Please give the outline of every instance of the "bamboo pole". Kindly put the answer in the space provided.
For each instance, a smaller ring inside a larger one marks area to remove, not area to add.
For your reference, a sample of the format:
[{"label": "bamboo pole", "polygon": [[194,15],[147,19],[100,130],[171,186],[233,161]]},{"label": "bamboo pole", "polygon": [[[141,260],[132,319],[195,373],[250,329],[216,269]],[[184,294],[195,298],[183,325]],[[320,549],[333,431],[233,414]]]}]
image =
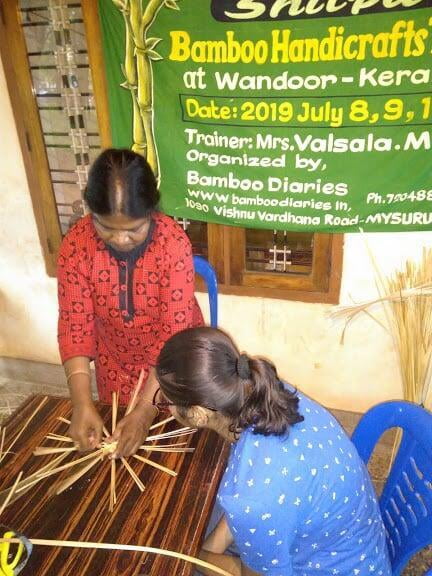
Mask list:
[{"label": "bamboo pole", "polygon": [[[138,82],[137,99],[146,137],[147,151],[147,160],[152,168],[157,179],[159,179],[159,165],[153,129],[153,76],[149,48],[152,49],[154,43],[147,47],[147,33],[159,11],[165,5],[165,0],[150,0],[145,8],[140,25],[141,31],[140,46],[136,47],[137,72]],[[140,0],[130,0],[133,2],[140,3]]]},{"label": "bamboo pole", "polygon": [[125,61],[123,67],[125,82],[122,86],[130,91],[133,105],[133,144],[132,149],[136,152],[144,155],[152,168],[157,179],[159,180],[159,164],[153,129],[153,75],[151,65],[151,59],[156,60],[161,58],[154,50],[155,45],[160,41],[156,38],[147,38],[148,31],[161,8],[166,4],[166,0],[150,0],[143,11],[141,0],[113,0],[114,4],[121,10],[125,24]]},{"label": "bamboo pole", "polygon": [[[125,64],[125,68],[129,68],[132,73],[133,82],[130,90],[133,108],[133,150],[147,158],[147,139],[137,95],[138,89],[138,73],[137,66],[136,49],[141,47],[141,32],[140,25],[142,17],[142,5],[141,0],[129,0],[129,6],[130,8],[128,16],[124,12],[124,17],[126,29]],[[128,82],[128,77],[126,72],[126,77]]]}]

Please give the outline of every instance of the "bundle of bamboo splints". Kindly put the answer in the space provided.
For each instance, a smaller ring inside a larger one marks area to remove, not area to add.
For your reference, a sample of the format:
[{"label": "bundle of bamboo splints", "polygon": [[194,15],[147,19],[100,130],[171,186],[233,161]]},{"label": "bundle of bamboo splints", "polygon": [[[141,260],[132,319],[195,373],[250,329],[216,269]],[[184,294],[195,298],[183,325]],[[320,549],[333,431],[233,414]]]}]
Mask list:
[{"label": "bundle of bamboo splints", "polygon": [[[375,279],[379,297],[356,305],[338,307],[330,316],[346,319],[342,339],[349,323],[360,313],[365,313],[381,324],[391,335],[398,358],[403,390],[404,399],[423,405],[427,407],[432,376],[432,249],[424,249],[420,262],[407,261],[403,269],[395,271],[389,278],[382,275],[370,251],[370,255],[375,271]],[[383,325],[370,312],[371,306],[383,304],[387,325]]]},{"label": "bundle of bamboo splints", "polygon": [[[34,455],[57,455],[54,459],[33,474],[23,479],[22,470],[18,475],[13,486],[0,494],[4,498],[0,508],[0,517],[6,507],[40,481],[66,470],[71,470],[71,474],[64,480],[56,485],[53,493],[59,494],[71,486],[99,462],[115,452],[118,443],[110,441],[111,435],[104,426],[103,432],[105,437],[100,447],[93,452],[66,464],[60,464],[67,456],[77,450],[77,446],[55,447],[42,446],[35,448]],[[196,558],[178,552],[145,546],[91,542],[35,539],[29,539],[33,545],[58,547],[134,551],[161,555],[179,559],[211,570],[215,573],[224,576],[233,576],[221,568]],[[170,441],[194,433],[195,429],[185,427],[176,430],[148,436],[140,449],[149,452],[191,452],[195,449],[186,447],[185,442],[154,445],[153,441]],[[44,397],[23,425],[11,444],[5,449],[6,427],[1,427],[0,454],[0,463],[9,454],[32,420],[49,399]],[[109,509],[112,512],[116,503],[116,459],[110,459],[111,475]],[[136,453],[134,458],[173,476],[178,474],[174,471]],[[124,457],[120,461],[140,490],[144,492],[145,486]],[[126,410],[126,414],[130,413],[135,406],[143,381],[142,371],[139,380]],[[118,396],[114,392],[112,408],[112,434],[116,428],[118,409]],[[46,438],[52,441],[70,444],[74,441],[68,436],[51,433]],[[174,419],[170,417],[151,426],[149,430],[155,430]],[[0,538],[0,542],[20,543],[18,538],[8,540]],[[60,421],[69,425],[71,421],[59,416]]]}]

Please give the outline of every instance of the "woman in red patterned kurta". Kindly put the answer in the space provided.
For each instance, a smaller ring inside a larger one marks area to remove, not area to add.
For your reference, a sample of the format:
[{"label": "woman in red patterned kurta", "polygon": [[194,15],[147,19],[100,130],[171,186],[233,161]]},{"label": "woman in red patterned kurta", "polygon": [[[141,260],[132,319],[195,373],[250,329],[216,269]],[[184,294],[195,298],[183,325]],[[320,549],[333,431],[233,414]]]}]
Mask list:
[{"label": "woman in red patterned kurta", "polygon": [[137,382],[140,372],[144,370],[146,383],[135,410],[118,423],[114,437],[118,442],[117,456],[128,456],[137,450],[157,412],[151,401],[158,384],[154,375],[154,367],[160,350],[171,335],[186,328],[203,324],[202,316],[194,295],[194,275],[191,245],[184,231],[169,217],[157,211],[159,196],[155,177],[144,158],[128,150],[110,150],[103,151],[90,170],[85,199],[91,213],[77,222],[64,238],[58,260],[59,323],[58,334],[60,352],[67,376],[73,407],[70,434],[83,451],[99,445],[102,435],[102,421],[91,399],[89,362],[94,358],[99,399],[104,402],[111,402],[112,392],[117,391],[121,404],[127,404]]}]

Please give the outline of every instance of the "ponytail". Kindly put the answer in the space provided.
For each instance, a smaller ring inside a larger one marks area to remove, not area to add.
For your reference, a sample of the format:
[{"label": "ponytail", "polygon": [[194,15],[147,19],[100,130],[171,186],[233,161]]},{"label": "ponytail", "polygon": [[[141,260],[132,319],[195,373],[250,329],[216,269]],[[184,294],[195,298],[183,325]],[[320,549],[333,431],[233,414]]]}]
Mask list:
[{"label": "ponytail", "polygon": [[296,393],[286,389],[279,379],[274,365],[265,360],[256,358],[249,358],[247,364],[249,375],[248,393],[239,415],[237,425],[241,430],[250,426],[255,434],[272,435],[282,435],[286,433],[289,427],[305,419],[298,412],[299,400]]},{"label": "ponytail", "polygon": [[165,344],[159,356],[156,366],[156,374],[163,393],[172,402],[178,407],[201,406],[221,414],[230,420],[230,431],[237,434],[246,428],[251,428],[254,433],[266,435],[281,435],[286,433],[292,425],[302,421],[303,417],[298,412],[298,398],[295,392],[286,389],[279,379],[274,366],[266,360],[249,357],[245,354],[240,354],[230,337],[220,330],[208,327],[198,327],[187,329],[172,336]]}]

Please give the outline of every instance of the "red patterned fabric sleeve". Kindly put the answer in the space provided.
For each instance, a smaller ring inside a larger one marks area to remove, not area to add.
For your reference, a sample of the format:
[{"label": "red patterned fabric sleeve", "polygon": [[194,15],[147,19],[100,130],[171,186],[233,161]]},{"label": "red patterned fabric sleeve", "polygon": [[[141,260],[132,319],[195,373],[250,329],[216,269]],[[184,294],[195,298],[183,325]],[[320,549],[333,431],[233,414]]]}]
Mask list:
[{"label": "red patterned fabric sleeve", "polygon": [[94,313],[91,288],[85,263],[80,248],[73,240],[75,231],[73,229],[63,242],[60,251],[57,268],[59,313],[58,328],[58,339],[60,355],[63,362],[75,356],[86,356],[94,359],[96,349],[94,319]]},{"label": "red patterned fabric sleeve", "polygon": [[173,335],[181,330],[194,326],[195,307],[197,306],[194,293],[194,273],[191,244],[188,238],[181,228],[176,225],[175,232],[169,235],[164,250],[164,260],[165,264],[160,276],[160,322],[159,333],[155,338],[155,342],[149,351],[149,365],[155,366],[159,354],[165,342]]}]

